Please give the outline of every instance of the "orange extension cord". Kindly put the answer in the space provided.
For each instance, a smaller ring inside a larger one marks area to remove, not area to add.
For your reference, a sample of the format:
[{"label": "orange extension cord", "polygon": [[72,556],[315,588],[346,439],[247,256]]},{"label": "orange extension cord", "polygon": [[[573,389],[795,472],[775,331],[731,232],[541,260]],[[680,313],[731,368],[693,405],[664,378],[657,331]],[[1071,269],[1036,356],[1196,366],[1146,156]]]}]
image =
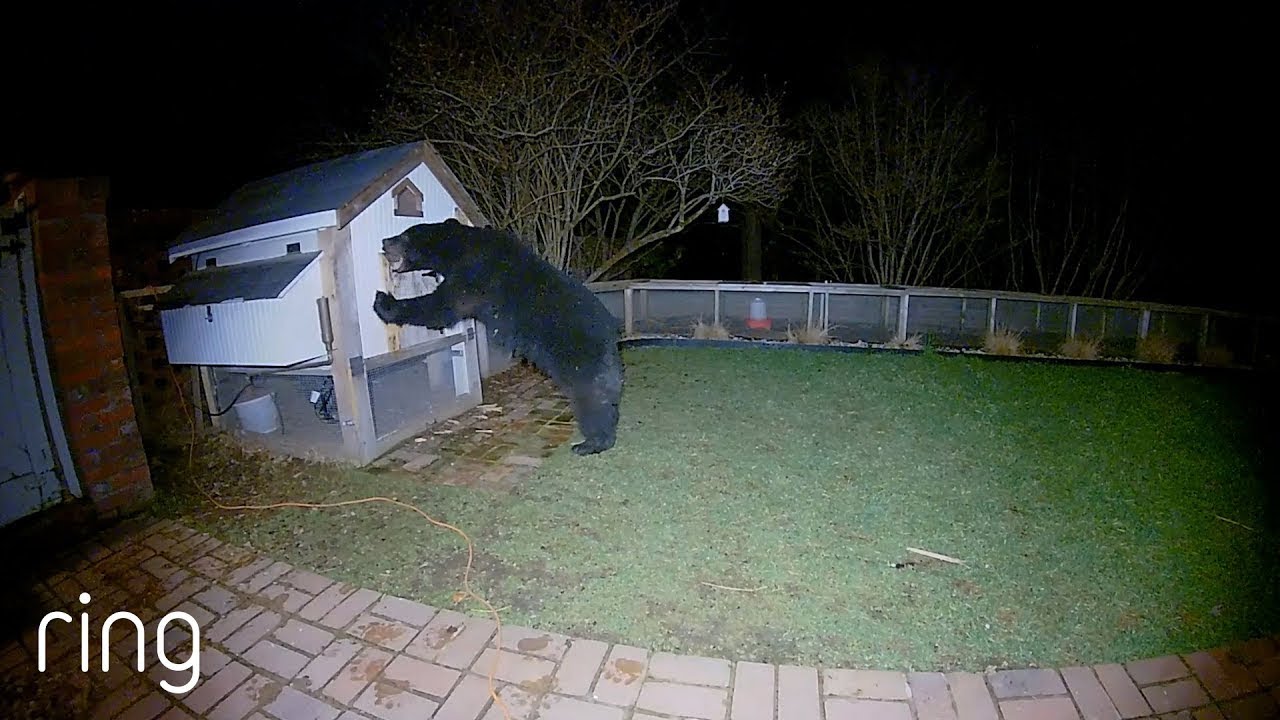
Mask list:
[{"label": "orange extension cord", "polygon": [[[227,505],[220,502],[191,476],[191,483],[214,505],[220,509],[230,511],[269,510],[283,508],[327,509],[378,502],[382,502],[415,512],[434,526],[452,531],[461,537],[467,545],[467,562],[463,574],[463,589],[455,594],[452,600],[456,603],[468,598],[478,601],[490,612],[496,623],[496,643],[498,648],[502,648],[502,626],[500,614],[487,600],[472,590],[470,580],[474,557],[474,545],[468,535],[458,527],[436,519],[417,507],[395,499],[379,496],[335,502],[317,503],[287,501],[262,505]],[[194,452],[197,436],[194,414],[185,402],[185,397],[173,366],[169,365],[169,371],[184,412],[189,421],[192,433],[188,459],[189,467],[193,464]],[[495,652],[488,678],[488,688],[490,696],[503,713],[504,720],[511,720],[510,712],[504,701],[498,695],[495,688],[495,678],[501,654]]]}]

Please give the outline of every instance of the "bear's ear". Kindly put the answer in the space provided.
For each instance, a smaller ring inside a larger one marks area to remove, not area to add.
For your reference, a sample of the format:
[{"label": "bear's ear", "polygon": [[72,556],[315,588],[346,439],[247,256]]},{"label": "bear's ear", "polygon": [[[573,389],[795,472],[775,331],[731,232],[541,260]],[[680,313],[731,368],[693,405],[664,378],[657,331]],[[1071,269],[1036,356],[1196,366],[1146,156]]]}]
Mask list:
[{"label": "bear's ear", "polygon": [[448,225],[462,225],[456,218],[450,217],[443,221],[443,224]]}]

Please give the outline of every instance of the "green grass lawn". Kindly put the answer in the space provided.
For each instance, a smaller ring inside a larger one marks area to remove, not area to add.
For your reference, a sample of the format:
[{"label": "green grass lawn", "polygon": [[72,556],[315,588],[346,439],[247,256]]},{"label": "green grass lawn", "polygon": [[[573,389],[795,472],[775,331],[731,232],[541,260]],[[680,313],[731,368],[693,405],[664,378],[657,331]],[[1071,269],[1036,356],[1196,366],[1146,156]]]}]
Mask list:
[{"label": "green grass lawn", "polygon": [[[255,499],[329,500],[379,494],[407,500],[467,531],[477,543],[476,586],[514,624],[671,651],[771,662],[926,670],[1110,662],[1214,646],[1278,630],[1275,535],[1264,527],[1262,481],[1246,386],[1218,379],[1125,369],[989,361],[965,357],[710,349],[639,349],[626,352],[627,382],[618,446],[606,454],[579,459],[563,446],[513,495],[439,486],[399,475],[283,467],[274,473],[216,470],[225,492],[257,492]],[[465,555],[459,538],[391,506],[239,513],[214,513],[182,484],[170,485],[165,508],[222,537],[331,576],[446,607],[458,586]],[[957,557],[957,566],[911,555],[908,546]]]}]

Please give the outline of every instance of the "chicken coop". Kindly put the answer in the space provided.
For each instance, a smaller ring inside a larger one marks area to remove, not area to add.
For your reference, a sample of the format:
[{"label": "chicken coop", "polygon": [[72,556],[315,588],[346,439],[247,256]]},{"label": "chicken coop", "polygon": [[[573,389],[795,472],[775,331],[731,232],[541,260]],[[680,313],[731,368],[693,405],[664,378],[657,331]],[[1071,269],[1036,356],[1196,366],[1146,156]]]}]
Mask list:
[{"label": "chicken coop", "polygon": [[416,224],[455,218],[469,226],[487,223],[475,203],[429,142],[374,149],[310,165],[245,185],[230,195],[209,217],[185,230],[168,252],[170,263],[190,263],[189,268],[157,301],[169,363],[196,367],[205,407],[215,424],[274,451],[295,456],[367,464],[407,439],[482,402],[481,378],[507,367],[511,354],[491,353],[484,328],[470,318],[442,331],[384,324],[371,309],[378,289],[405,298],[432,292],[438,280],[424,273],[391,273],[381,253],[381,241]]}]

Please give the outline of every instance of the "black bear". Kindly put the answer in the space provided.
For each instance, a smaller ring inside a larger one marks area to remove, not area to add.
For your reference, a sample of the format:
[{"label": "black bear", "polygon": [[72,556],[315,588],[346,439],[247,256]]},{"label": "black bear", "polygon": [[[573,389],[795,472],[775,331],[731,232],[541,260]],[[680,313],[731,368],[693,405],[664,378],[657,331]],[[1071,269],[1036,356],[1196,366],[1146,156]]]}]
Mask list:
[{"label": "black bear", "polygon": [[386,323],[442,329],[468,317],[486,324],[491,338],[546,373],[571,402],[583,441],[573,446],[574,453],[584,456],[609,450],[615,443],[624,376],[619,349],[619,322],[584,284],[555,268],[510,232],[469,227],[451,218],[443,222],[419,224],[382,242],[382,251],[394,273],[431,271],[444,279],[431,294],[399,300],[380,290],[374,301],[375,314]]}]

